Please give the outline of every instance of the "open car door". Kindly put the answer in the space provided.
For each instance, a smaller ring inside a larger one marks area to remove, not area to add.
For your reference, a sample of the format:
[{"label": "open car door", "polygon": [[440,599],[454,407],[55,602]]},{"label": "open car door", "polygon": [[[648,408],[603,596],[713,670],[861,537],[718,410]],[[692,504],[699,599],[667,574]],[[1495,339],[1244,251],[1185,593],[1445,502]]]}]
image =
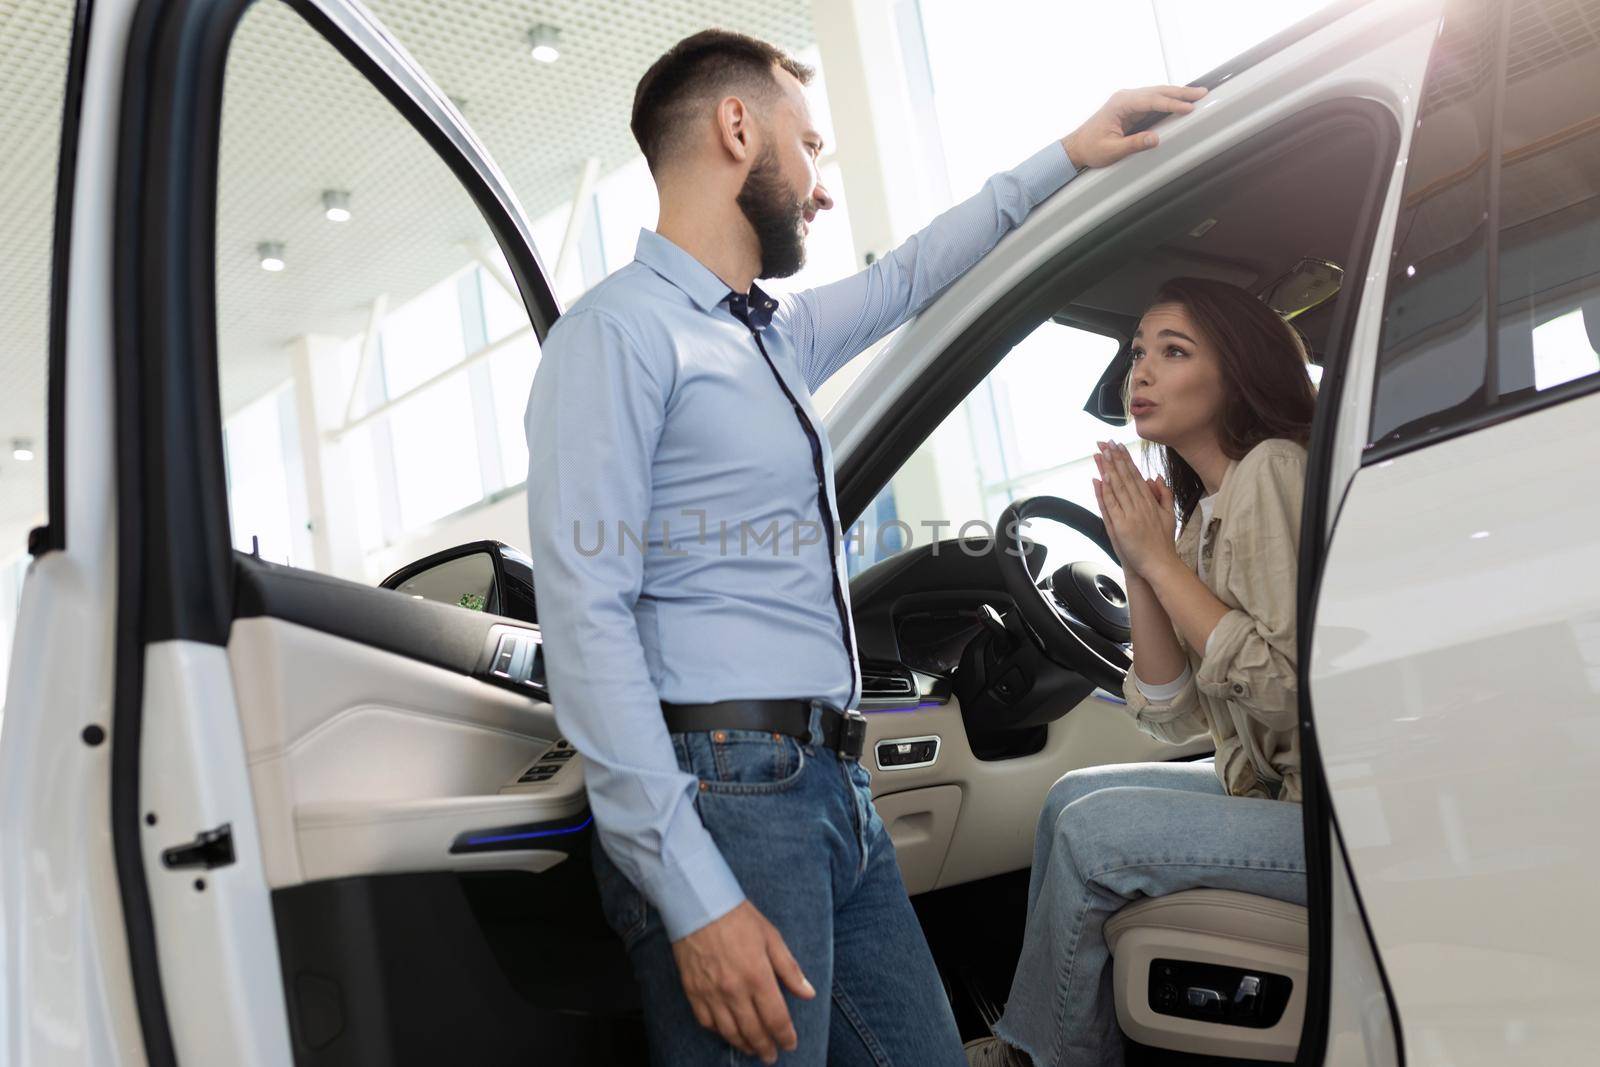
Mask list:
[{"label": "open car door", "polygon": [[[404,381],[393,357],[413,321],[380,327],[384,304],[473,298],[484,330],[461,371],[461,389],[499,386],[516,434],[539,343],[559,312],[519,206],[455,107],[360,6],[340,0],[149,0],[129,7],[115,215],[117,610],[112,748],[113,836],[142,1033],[151,1064],[610,1062],[637,1058],[642,1048],[626,957],[600,919],[587,857],[591,839],[580,761],[557,735],[533,624],[485,611],[503,602],[467,561],[460,598],[448,604],[342,577],[334,531],[370,486],[354,456],[389,449],[391,468],[415,456],[419,431],[405,406],[428,367]],[[284,381],[285,440],[320,459],[305,465],[310,522],[287,533],[291,567],[243,551],[259,519],[229,494],[251,471],[248,452],[224,444],[223,418]],[[316,211],[318,182],[354,191],[341,226]],[[393,490],[378,486],[382,514],[394,510]]]}]

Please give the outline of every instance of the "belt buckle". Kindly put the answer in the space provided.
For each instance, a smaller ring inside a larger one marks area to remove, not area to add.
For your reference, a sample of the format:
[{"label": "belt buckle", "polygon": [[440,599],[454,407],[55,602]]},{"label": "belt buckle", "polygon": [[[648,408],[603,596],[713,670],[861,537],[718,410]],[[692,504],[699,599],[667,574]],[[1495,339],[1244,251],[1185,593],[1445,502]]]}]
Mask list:
[{"label": "belt buckle", "polygon": [[841,757],[856,760],[860,759],[865,745],[867,729],[867,719],[861,712],[852,710],[843,713],[839,736],[838,753]]}]

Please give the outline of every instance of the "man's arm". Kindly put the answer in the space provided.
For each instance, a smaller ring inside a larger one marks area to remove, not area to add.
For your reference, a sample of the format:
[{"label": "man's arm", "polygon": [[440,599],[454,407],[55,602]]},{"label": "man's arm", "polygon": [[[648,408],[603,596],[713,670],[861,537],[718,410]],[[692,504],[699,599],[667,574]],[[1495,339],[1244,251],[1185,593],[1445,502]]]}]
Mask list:
[{"label": "man's arm", "polygon": [[802,374],[813,391],[850,360],[911,317],[982,258],[1033,209],[1085,167],[1100,167],[1159,143],[1153,132],[1129,136],[1123,131],[1151,111],[1186,113],[1206,90],[1171,86],[1119,92],[1077,130],[1035,154],[1015,169],[993,176],[976,195],[948,210],[892,252],[852,277],[794,294],[783,301],[780,313],[793,337]]},{"label": "man's arm", "polygon": [[558,724],[584,758],[586,784],[597,831],[609,856],[660,912],[670,938],[676,940],[733,910],[745,896],[693,807],[698,782],[678,767],[632,612],[642,586],[643,560],[638,547],[618,535],[619,521],[643,539],[651,505],[651,463],[663,423],[670,378],[647,360],[620,324],[602,312],[582,309],[562,319],[547,342],[524,417],[530,458],[528,489],[530,538],[547,670]]},{"label": "man's arm", "polygon": [[976,195],[949,209],[884,257],[849,278],[797,293],[782,302],[803,376],[813,392],[848,361],[906,321],[975,264],[1036,206],[1076,174],[1062,143],[1054,142],[1015,169],[992,176]]}]

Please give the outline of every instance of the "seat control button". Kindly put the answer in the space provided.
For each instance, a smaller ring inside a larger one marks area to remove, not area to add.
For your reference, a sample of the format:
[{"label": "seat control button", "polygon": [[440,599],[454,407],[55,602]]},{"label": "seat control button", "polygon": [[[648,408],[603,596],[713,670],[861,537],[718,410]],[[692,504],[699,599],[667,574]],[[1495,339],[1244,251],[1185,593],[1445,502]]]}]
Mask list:
[{"label": "seat control button", "polygon": [[1191,987],[1186,990],[1185,997],[1188,1006],[1198,1013],[1207,1015],[1214,1014],[1220,1015],[1224,1003],[1221,994],[1215,990],[1202,987]]}]

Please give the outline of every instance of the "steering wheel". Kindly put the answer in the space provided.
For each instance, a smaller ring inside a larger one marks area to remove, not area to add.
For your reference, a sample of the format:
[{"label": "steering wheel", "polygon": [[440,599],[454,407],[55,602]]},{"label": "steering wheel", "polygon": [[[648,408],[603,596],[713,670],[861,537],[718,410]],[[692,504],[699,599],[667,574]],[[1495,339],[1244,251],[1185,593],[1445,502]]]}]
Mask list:
[{"label": "steering wheel", "polygon": [[1023,540],[1022,525],[1030,519],[1048,519],[1061,523],[1091,539],[1114,560],[1119,560],[1100,517],[1080,505],[1054,496],[1036,496],[1011,503],[1000,516],[992,543],[1004,585],[1040,649],[1049,659],[1113,693],[1120,693],[1132,661],[1124,646],[1131,636],[1127,594],[1117,578],[1092,562],[1069,563],[1041,578],[1030,573],[1028,553],[1031,543]]}]

